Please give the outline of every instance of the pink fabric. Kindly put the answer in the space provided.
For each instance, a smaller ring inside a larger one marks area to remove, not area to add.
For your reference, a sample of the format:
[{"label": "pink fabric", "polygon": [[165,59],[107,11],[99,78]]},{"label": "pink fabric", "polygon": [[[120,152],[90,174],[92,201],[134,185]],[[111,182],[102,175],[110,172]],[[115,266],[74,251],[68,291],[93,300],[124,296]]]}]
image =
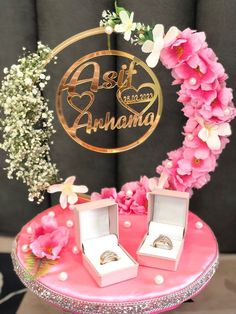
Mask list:
[{"label": "pink fabric", "polygon": [[[140,266],[137,278],[133,279],[107,287],[99,288],[92,278],[82,265],[80,254],[76,255],[72,254],[72,249],[75,244],[74,233],[74,227],[69,229],[70,235],[68,245],[61,252],[60,262],[52,267],[48,274],[39,279],[42,284],[59,293],[81,300],[103,302],[121,302],[136,301],[151,298],[156,298],[179,290],[187,286],[197,279],[204,271],[208,269],[215,260],[218,253],[218,249],[217,242],[210,228],[204,223],[203,228],[199,230],[195,228],[195,223],[201,220],[191,212],[189,215],[188,230],[186,236],[185,245],[178,269],[176,272],[167,271]],[[146,231],[147,225],[147,217],[143,215],[132,215],[120,215],[120,242],[131,255],[136,259],[136,251]],[[57,205],[36,216],[33,220],[23,227],[17,238],[17,254],[20,261],[24,266],[25,253],[21,249],[22,245],[29,243],[30,237],[26,230],[34,222],[39,223],[43,215],[53,210],[59,226],[65,226],[67,219],[73,219],[73,212],[69,210],[63,210]],[[164,276],[164,282],[161,286],[154,283],[154,277],[158,274]],[[68,280],[63,282],[59,280],[59,273],[63,271],[68,273]],[[125,228],[123,224],[128,219],[133,225],[129,228]]]}]

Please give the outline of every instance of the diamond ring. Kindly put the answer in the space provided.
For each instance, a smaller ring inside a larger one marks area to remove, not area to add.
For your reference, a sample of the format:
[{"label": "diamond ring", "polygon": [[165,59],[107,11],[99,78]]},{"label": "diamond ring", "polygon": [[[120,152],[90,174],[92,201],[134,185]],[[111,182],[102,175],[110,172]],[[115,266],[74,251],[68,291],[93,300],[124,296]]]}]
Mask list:
[{"label": "diamond ring", "polygon": [[172,242],[170,238],[162,234],[157,238],[155,239],[152,245],[153,247],[158,248],[169,250],[170,250],[174,247],[173,246]]},{"label": "diamond ring", "polygon": [[108,251],[103,252],[100,257],[100,264],[103,265],[110,262],[114,261],[118,261],[119,259],[118,255],[115,253],[111,251],[107,250]]}]

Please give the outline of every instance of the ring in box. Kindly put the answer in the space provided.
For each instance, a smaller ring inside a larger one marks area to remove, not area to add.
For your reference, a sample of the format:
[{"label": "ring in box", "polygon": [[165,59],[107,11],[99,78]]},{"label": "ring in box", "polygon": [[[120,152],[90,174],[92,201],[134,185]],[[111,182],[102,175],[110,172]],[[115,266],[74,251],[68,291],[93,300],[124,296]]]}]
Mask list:
[{"label": "ring in box", "polygon": [[[150,192],[148,195],[148,232],[145,236],[137,252],[137,259],[140,265],[141,265],[175,271],[177,269],[183,248],[187,226],[189,202],[189,193],[169,190],[162,189],[158,189],[154,192]],[[157,238],[162,239],[162,236],[166,237],[171,240],[172,248],[170,245],[164,248],[160,246],[155,247],[153,243]]]},{"label": "ring in box", "polygon": [[[118,226],[118,209],[117,205],[113,200],[107,199],[104,199],[80,204],[75,206],[76,226],[76,238],[78,246],[81,250],[82,254],[83,263],[85,267],[95,280],[100,287],[109,285],[133,278],[137,276],[138,268],[138,264],[125,250],[119,243]],[[100,258],[105,251],[110,251],[118,255],[118,260],[112,261],[102,264]]]}]

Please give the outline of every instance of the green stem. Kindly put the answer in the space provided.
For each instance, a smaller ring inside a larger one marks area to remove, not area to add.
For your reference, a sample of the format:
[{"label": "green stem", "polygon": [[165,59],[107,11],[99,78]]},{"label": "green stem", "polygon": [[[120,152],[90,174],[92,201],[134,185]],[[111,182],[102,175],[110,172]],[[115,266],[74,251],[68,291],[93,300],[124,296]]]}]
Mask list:
[{"label": "green stem", "polygon": [[111,39],[110,35],[107,35],[107,42],[108,50],[111,50]]}]

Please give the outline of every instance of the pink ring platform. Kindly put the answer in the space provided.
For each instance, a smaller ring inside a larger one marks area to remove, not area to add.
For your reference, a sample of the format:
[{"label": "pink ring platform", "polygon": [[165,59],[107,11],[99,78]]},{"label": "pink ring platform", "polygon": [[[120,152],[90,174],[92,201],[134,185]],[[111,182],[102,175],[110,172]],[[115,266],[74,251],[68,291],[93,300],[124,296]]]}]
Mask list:
[{"label": "pink ring platform", "polygon": [[[68,246],[63,249],[59,263],[51,267],[46,275],[37,280],[29,281],[25,267],[24,254],[21,249],[22,245],[29,243],[29,236],[27,229],[33,221],[39,221],[42,216],[53,210],[59,225],[65,225],[68,219],[74,220],[73,211],[68,209],[62,210],[58,205],[44,211],[24,226],[18,235],[13,248],[12,255],[15,270],[22,282],[35,294],[42,299],[66,312],[86,314],[135,313],[159,313],[174,309],[200,292],[204,288],[215,273],[218,263],[218,246],[214,235],[210,228],[194,214],[190,212],[185,244],[178,270],[175,272],[140,266],[137,278],[102,288],[98,287],[81,262],[81,254],[73,254],[72,249],[75,244],[74,233],[74,227],[70,228],[70,238]],[[136,251],[146,231],[146,216],[130,215],[131,216],[121,215],[120,220],[120,242],[131,255],[136,259]],[[153,280],[157,274],[164,276],[164,282],[158,286]],[[68,279],[64,281],[59,281],[59,275],[62,271],[68,273]],[[194,225],[198,220],[203,222],[203,229],[197,229]],[[132,223],[130,228],[125,227],[123,223],[128,220]]]}]

